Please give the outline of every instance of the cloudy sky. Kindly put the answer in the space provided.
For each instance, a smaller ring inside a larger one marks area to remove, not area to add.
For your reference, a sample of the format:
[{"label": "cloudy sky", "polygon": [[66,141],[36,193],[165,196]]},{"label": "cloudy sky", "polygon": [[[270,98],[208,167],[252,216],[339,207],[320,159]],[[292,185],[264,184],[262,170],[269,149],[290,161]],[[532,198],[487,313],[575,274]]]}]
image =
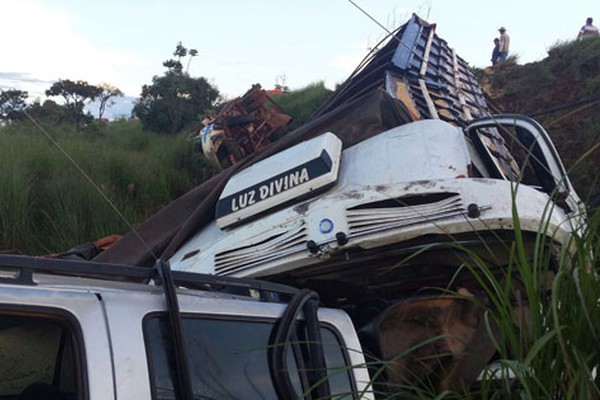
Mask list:
[{"label": "cloudy sky", "polygon": [[356,3],[383,25],[391,29],[405,22],[413,12],[430,22],[437,22],[437,33],[471,65],[481,67],[489,65],[492,43],[499,26],[506,26],[511,37],[511,53],[518,53],[521,64],[545,58],[547,49],[558,42],[574,39],[586,17],[592,16],[600,23],[600,0],[569,1],[509,0],[491,2],[454,0],[400,1],[374,0],[103,0],[0,0],[1,17],[0,26],[0,88],[12,88],[30,91],[30,97],[40,96],[57,79],[84,80],[92,84],[109,83],[118,87],[129,96],[138,97],[142,85],[150,83],[153,76],[165,72],[162,62],[171,57],[177,43],[181,41],[185,47],[198,49],[199,55],[191,62],[189,73],[193,76],[205,76],[229,99],[242,94],[255,82],[270,89],[278,78],[294,90],[321,79],[330,88],[344,80],[367,53],[385,34],[384,30],[360,11],[352,2]]}]

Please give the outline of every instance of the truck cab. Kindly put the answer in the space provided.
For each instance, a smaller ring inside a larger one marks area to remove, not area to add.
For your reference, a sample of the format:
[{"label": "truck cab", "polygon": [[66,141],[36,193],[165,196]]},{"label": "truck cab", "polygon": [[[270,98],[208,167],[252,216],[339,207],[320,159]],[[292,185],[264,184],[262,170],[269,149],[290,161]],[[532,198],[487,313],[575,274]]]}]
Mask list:
[{"label": "truck cab", "polygon": [[[483,237],[489,237],[488,243],[497,242],[500,237],[509,240],[517,226],[533,240],[540,234],[562,246],[582,226],[585,208],[572,186],[548,134],[535,120],[524,116],[503,114],[477,119],[463,129],[440,120],[422,120],[398,126],[343,150],[337,135],[327,132],[258,162],[230,178],[217,203],[215,220],[180,247],[170,260],[174,269],[240,277],[267,277],[276,281],[302,283],[311,278],[365,286],[376,296],[381,295],[381,290],[395,284],[394,292],[409,295],[422,284],[414,280],[419,273],[409,269],[402,274],[392,267],[412,252],[439,244],[463,240],[472,249],[480,245]],[[436,284],[442,285],[462,262],[448,257],[445,247],[441,255],[425,261],[416,268],[436,267],[439,271],[428,277],[442,277]],[[401,288],[412,282],[416,288]],[[347,292],[339,295],[348,299]],[[501,267],[503,259],[495,263]]]},{"label": "truck cab", "polygon": [[[345,398],[372,398],[368,388],[369,379],[356,333],[348,316],[340,310],[320,309],[313,293],[281,285],[246,279],[231,279],[172,271],[164,264],[154,269],[79,261],[3,255],[0,259],[0,399],[225,399],[316,398],[317,394]],[[317,337],[319,346],[309,346]]]}]

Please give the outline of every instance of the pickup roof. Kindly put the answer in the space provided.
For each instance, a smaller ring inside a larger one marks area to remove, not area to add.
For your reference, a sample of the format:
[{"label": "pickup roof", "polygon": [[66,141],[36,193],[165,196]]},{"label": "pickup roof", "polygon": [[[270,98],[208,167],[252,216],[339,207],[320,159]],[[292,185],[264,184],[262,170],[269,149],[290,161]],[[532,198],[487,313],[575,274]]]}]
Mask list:
[{"label": "pickup roof", "polygon": [[4,255],[0,259],[0,399],[228,399],[313,398],[373,398],[368,391],[369,378],[356,333],[349,318],[342,310],[318,309],[318,298],[314,293],[268,282],[171,271],[167,265],[159,261],[153,269],[121,265]]}]

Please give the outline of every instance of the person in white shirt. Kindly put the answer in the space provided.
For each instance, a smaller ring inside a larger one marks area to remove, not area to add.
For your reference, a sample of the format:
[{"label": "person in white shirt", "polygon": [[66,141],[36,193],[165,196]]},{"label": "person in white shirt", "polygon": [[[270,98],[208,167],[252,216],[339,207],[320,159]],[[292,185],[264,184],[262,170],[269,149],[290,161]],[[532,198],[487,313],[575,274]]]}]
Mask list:
[{"label": "person in white shirt", "polygon": [[506,28],[501,26],[498,30],[500,33],[499,39],[500,41],[498,61],[499,62],[505,61],[508,55],[510,42],[510,38],[508,34],[506,32]]},{"label": "person in white shirt", "polygon": [[580,30],[578,34],[577,39],[580,40],[587,38],[597,37],[599,36],[599,32],[598,28],[593,25],[593,20],[591,17],[587,18],[586,23]]}]

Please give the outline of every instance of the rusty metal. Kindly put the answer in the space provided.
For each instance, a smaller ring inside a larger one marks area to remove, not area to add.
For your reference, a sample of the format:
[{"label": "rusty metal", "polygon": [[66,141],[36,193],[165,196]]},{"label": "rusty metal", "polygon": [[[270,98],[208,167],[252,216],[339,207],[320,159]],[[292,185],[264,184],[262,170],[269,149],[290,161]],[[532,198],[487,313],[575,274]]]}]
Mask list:
[{"label": "rusty metal", "polygon": [[265,147],[274,139],[273,134],[286,126],[292,119],[279,104],[275,102],[259,84],[255,84],[244,95],[229,102],[223,107],[217,115],[208,120],[223,131],[215,137],[216,155],[218,161],[223,167],[227,167],[241,160],[251,154]]}]

